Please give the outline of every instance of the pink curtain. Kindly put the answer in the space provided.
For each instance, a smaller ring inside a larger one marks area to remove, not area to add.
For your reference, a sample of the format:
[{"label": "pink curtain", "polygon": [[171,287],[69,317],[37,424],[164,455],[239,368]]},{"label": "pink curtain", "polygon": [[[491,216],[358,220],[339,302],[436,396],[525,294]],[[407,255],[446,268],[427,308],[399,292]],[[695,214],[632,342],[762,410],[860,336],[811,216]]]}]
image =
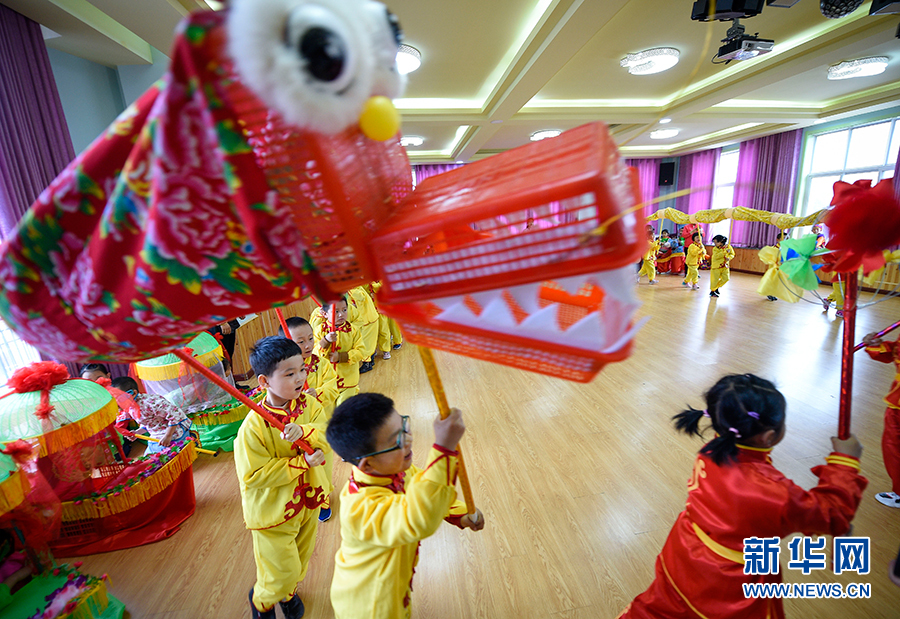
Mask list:
[{"label": "pink curtain", "polygon": [[[659,196],[659,181],[660,159],[626,159],[624,164],[636,168],[638,175],[640,192],[642,202],[647,202],[656,198]],[[643,217],[647,217],[658,209],[658,204],[652,204],[644,207],[642,211]]]},{"label": "pink curtain", "polygon": [[[802,130],[795,130],[744,142],[740,145],[738,169],[734,194],[733,205],[779,213],[792,213],[794,190],[799,170],[802,139]],[[764,223],[734,221],[732,244],[748,247],[761,247],[767,245],[774,245],[778,231],[775,227]]]},{"label": "pink curtain", "polygon": [[698,211],[712,208],[714,190],[710,187],[714,184],[716,167],[722,150],[718,148],[679,157],[677,190],[694,189],[689,194],[676,198],[676,208],[682,212],[690,214]]},{"label": "pink curtain", "polygon": [[427,178],[442,173],[461,167],[464,164],[421,164],[421,165],[412,165],[417,185]]},{"label": "pink curtain", "polygon": [[0,238],[7,238],[23,215],[43,190],[75,156],[74,151],[39,24],[0,4]]}]

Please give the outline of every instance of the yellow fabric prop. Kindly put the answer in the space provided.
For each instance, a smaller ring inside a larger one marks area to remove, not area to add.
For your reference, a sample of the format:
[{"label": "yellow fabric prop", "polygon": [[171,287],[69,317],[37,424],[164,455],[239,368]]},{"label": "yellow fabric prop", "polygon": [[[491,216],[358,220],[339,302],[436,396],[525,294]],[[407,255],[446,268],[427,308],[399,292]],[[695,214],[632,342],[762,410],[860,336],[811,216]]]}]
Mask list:
[{"label": "yellow fabric prop", "polygon": [[689,215],[673,208],[659,210],[647,217],[648,221],[663,219],[671,220],[680,225],[685,225],[689,223],[700,223],[707,224],[716,223],[728,219],[743,221],[767,223],[783,229],[813,225],[822,221],[829,209],[823,209],[812,214],[802,217],[781,213],[773,213],[769,211],[752,209],[741,207],[734,208],[701,210]]}]

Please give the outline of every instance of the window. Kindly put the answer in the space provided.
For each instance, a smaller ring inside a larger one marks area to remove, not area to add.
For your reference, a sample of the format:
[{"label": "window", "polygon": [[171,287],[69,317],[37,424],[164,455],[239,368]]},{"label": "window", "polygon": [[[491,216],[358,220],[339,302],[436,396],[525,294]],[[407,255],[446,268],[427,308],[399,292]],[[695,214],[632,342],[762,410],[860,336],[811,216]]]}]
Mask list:
[{"label": "window", "polygon": [[0,319],[0,383],[6,383],[16,369],[23,367],[32,362],[41,361],[39,352],[33,347],[19,339],[15,333]]},{"label": "window", "polygon": [[799,215],[803,216],[828,207],[833,196],[833,184],[839,180],[850,183],[863,179],[870,179],[874,184],[883,179],[892,177],[900,148],[900,118],[887,120],[812,136],[808,143],[805,168],[808,172],[804,179],[800,204]]},{"label": "window", "polygon": [[[739,153],[738,149],[723,151],[720,155],[716,168],[712,209],[724,209],[733,207],[733,197],[738,169]],[[708,225],[708,237],[703,241],[710,244],[712,237],[720,234],[727,237],[731,228],[730,219]]]}]

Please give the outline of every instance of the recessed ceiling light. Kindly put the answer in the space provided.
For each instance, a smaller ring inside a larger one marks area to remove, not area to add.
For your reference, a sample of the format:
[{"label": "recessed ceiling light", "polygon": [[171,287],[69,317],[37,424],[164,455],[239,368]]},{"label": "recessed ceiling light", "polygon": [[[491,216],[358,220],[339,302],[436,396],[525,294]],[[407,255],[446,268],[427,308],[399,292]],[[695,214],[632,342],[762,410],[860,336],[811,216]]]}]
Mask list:
[{"label": "recessed ceiling light", "polygon": [[659,140],[671,138],[676,136],[680,133],[678,129],[660,129],[662,130],[657,130],[650,133],[650,138],[655,140]]},{"label": "recessed ceiling light", "polygon": [[421,64],[421,53],[415,48],[406,44],[400,44],[396,59],[398,72],[402,75],[408,74],[418,69]]},{"label": "recessed ceiling light", "polygon": [[620,61],[620,66],[628,69],[629,73],[636,75],[644,75],[653,74],[668,70],[678,63],[680,52],[674,48],[655,48],[632,54],[627,54],[625,58]]},{"label": "recessed ceiling light", "polygon": [[414,147],[421,146],[424,142],[424,138],[420,136],[410,135],[401,137],[401,146],[406,147],[412,146]]},{"label": "recessed ceiling light", "polygon": [[561,130],[540,130],[542,131],[537,131],[531,134],[530,139],[532,141],[539,141],[544,139],[551,138],[555,137],[561,134]]},{"label": "recessed ceiling light", "polygon": [[464,161],[460,160],[458,160],[454,163],[462,165],[463,163],[464,165]]},{"label": "recessed ceiling light", "polygon": [[667,124],[671,122],[673,120],[670,118],[663,118],[658,121],[661,124]]},{"label": "recessed ceiling light", "polygon": [[889,57],[880,56],[878,57],[870,57],[846,61],[830,66],[827,71],[827,78],[830,80],[836,80],[877,75],[883,73],[888,65]]},{"label": "recessed ceiling light", "polygon": [[500,124],[504,121],[499,119],[498,119],[496,120],[491,120],[490,123],[493,124]]}]

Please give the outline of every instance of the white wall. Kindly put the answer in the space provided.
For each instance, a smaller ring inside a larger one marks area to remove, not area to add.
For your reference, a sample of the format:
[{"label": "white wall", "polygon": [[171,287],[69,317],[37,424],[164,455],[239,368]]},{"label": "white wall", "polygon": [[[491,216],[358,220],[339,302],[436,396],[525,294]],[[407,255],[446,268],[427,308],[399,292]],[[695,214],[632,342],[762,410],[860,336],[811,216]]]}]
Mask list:
[{"label": "white wall", "polygon": [[48,48],[49,57],[64,112],[76,154],[85,149],[96,137],[102,133],[125,108],[123,97],[118,75],[115,70],[52,48]]},{"label": "white wall", "polygon": [[116,68],[125,104],[130,105],[154,83],[164,75],[171,60],[164,54],[155,48],[151,47],[153,65],[121,65]]}]

